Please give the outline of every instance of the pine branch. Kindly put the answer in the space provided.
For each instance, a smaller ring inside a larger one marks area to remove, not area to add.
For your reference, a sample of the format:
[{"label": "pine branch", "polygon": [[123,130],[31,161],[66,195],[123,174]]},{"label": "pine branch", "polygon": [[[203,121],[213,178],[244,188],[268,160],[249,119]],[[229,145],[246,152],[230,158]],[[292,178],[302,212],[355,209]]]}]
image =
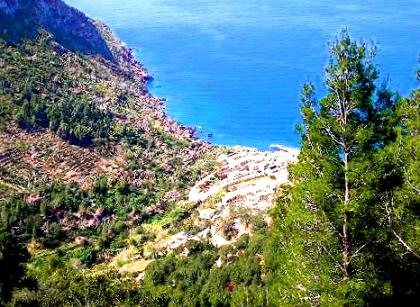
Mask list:
[{"label": "pine branch", "polygon": [[341,263],[327,250],[328,249],[324,247],[324,246],[320,244],[319,247],[327,253],[327,254],[335,263],[342,271],[343,272],[345,272],[345,270]]},{"label": "pine branch", "polygon": [[332,140],[339,145],[343,147],[344,147],[344,142],[340,140],[332,133],[330,128],[328,127],[323,127],[323,128]]},{"label": "pine branch", "polygon": [[370,242],[368,242],[366,243],[356,250],[354,254],[353,252],[353,256],[352,254],[349,259],[349,264],[352,260],[352,259],[358,255],[362,249],[366,247]]},{"label": "pine branch", "polygon": [[[408,252],[415,256],[416,258],[420,259],[420,255],[415,252],[401,237],[393,228],[391,231],[393,234],[404,247],[407,251]],[[391,211],[388,205],[388,202],[386,202],[385,205],[385,210],[386,210],[389,224],[390,228],[392,225],[392,218]],[[391,204],[393,207],[394,200],[392,196],[391,200]]]},{"label": "pine branch", "polygon": [[395,230],[392,230],[392,232],[394,235],[405,248],[407,251],[408,252],[415,256],[416,258],[420,259],[420,255],[415,252],[408,244],[404,242],[402,238],[397,234]]},{"label": "pine branch", "polygon": [[409,177],[406,181],[407,184],[413,189],[418,193],[416,194],[420,194],[420,189],[419,189],[412,184],[409,179],[410,179]]}]

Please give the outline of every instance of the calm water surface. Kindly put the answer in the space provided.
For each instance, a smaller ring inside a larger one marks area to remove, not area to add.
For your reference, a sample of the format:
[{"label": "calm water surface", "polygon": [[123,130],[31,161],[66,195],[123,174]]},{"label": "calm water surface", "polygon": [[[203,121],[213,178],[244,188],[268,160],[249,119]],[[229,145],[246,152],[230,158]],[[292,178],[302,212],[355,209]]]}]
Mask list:
[{"label": "calm water surface", "polygon": [[104,20],[127,45],[135,50],[137,56],[154,76],[155,80],[150,86],[151,93],[168,99],[167,110],[170,115],[183,124],[201,127],[201,136],[206,139],[209,132],[213,135],[210,140],[217,144],[233,145],[238,144],[267,149],[270,144],[279,143],[290,146],[299,146],[299,139],[293,128],[299,121],[299,94],[302,83],[311,80],[317,85],[319,95],[326,93],[322,83],[323,71],[328,59],[327,43],[345,26],[352,36],[374,41],[378,46],[377,63],[380,69],[382,79],[390,78],[392,87],[407,95],[418,84],[415,75],[420,48],[420,0],[397,1],[393,0],[384,1],[278,0],[90,0],[65,0],[70,4],[82,10],[92,17]]}]

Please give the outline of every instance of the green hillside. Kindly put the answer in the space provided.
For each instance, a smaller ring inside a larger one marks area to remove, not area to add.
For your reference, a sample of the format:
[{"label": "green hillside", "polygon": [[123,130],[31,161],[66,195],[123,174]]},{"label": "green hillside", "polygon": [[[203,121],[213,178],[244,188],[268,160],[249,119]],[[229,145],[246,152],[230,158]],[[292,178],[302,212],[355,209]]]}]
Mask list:
[{"label": "green hillside", "polygon": [[[401,97],[385,85],[377,87],[379,72],[374,63],[374,46],[352,40],[344,30],[331,45],[329,62],[325,71],[326,96],[317,98],[313,84],[304,84],[301,97],[301,123],[298,127],[302,145],[297,159],[274,162],[282,153],[272,155],[245,149],[216,147],[196,139],[194,131],[175,122],[165,115],[163,102],[147,93],[148,73],[105,25],[94,22],[60,1],[41,1],[29,7],[27,1],[0,0],[1,39],[0,50],[0,306],[377,306],[403,304],[409,305],[420,297],[420,229],[419,124],[420,90],[414,89],[410,97]],[[77,38],[67,37],[68,27],[61,33],[57,14],[69,14],[88,23],[85,28],[99,36],[93,40],[91,35],[77,33]],[[253,211],[244,205],[247,198],[262,204],[273,201],[274,205]],[[34,19],[24,19],[40,27],[29,33],[19,17],[29,13]],[[60,12],[48,14],[49,25],[36,17],[41,7],[46,11],[60,8]],[[260,191],[262,187],[281,181],[285,184],[268,191]],[[289,182],[280,178],[288,163]],[[96,39],[104,44],[95,49]]]}]

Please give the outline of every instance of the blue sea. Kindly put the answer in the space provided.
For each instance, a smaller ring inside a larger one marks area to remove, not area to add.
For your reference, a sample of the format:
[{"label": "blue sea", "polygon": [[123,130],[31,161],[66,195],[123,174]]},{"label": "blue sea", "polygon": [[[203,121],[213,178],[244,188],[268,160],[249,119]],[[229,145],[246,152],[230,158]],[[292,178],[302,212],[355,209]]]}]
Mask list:
[{"label": "blue sea", "polygon": [[318,97],[326,93],[323,84],[323,72],[328,60],[328,43],[345,27],[354,38],[375,42],[378,47],[376,61],[381,73],[380,83],[387,79],[394,89],[405,95],[418,85],[416,73],[420,51],[420,0],[350,0],[189,0],[66,0],[67,3],[80,9],[93,18],[105,21],[122,41],[134,50],[139,61],[143,62],[155,79],[148,87],[154,95],[167,99],[167,113],[181,123],[199,128],[201,138],[217,144],[230,145],[240,144],[265,149],[271,144],[282,144],[288,146],[299,146],[299,138],[294,129],[299,120],[300,89],[305,81],[313,81],[317,88]]}]

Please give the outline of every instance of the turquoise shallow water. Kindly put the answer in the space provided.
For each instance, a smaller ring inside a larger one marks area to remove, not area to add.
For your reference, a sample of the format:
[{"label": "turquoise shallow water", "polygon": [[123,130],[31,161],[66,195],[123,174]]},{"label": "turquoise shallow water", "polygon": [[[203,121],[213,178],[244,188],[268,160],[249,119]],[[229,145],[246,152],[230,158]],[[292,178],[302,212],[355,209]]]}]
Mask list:
[{"label": "turquoise shallow water", "polygon": [[157,96],[168,98],[167,111],[175,119],[187,125],[201,127],[201,136],[206,139],[208,134],[212,134],[211,141],[217,144],[232,145],[238,144],[267,149],[270,144],[277,143],[298,147],[299,141],[293,127],[299,120],[299,92],[303,82],[310,80],[317,86],[319,95],[325,93],[322,84],[323,69],[328,61],[327,41],[332,40],[342,27],[347,27],[352,36],[374,41],[378,46],[377,63],[381,72],[381,80],[390,77],[392,87],[407,95],[418,84],[415,75],[420,48],[420,0],[390,1],[273,0],[103,0],[65,0],[70,4],[82,10],[92,17],[104,20],[127,45],[135,50],[137,56],[154,76],[155,80],[150,86],[151,92]]}]

